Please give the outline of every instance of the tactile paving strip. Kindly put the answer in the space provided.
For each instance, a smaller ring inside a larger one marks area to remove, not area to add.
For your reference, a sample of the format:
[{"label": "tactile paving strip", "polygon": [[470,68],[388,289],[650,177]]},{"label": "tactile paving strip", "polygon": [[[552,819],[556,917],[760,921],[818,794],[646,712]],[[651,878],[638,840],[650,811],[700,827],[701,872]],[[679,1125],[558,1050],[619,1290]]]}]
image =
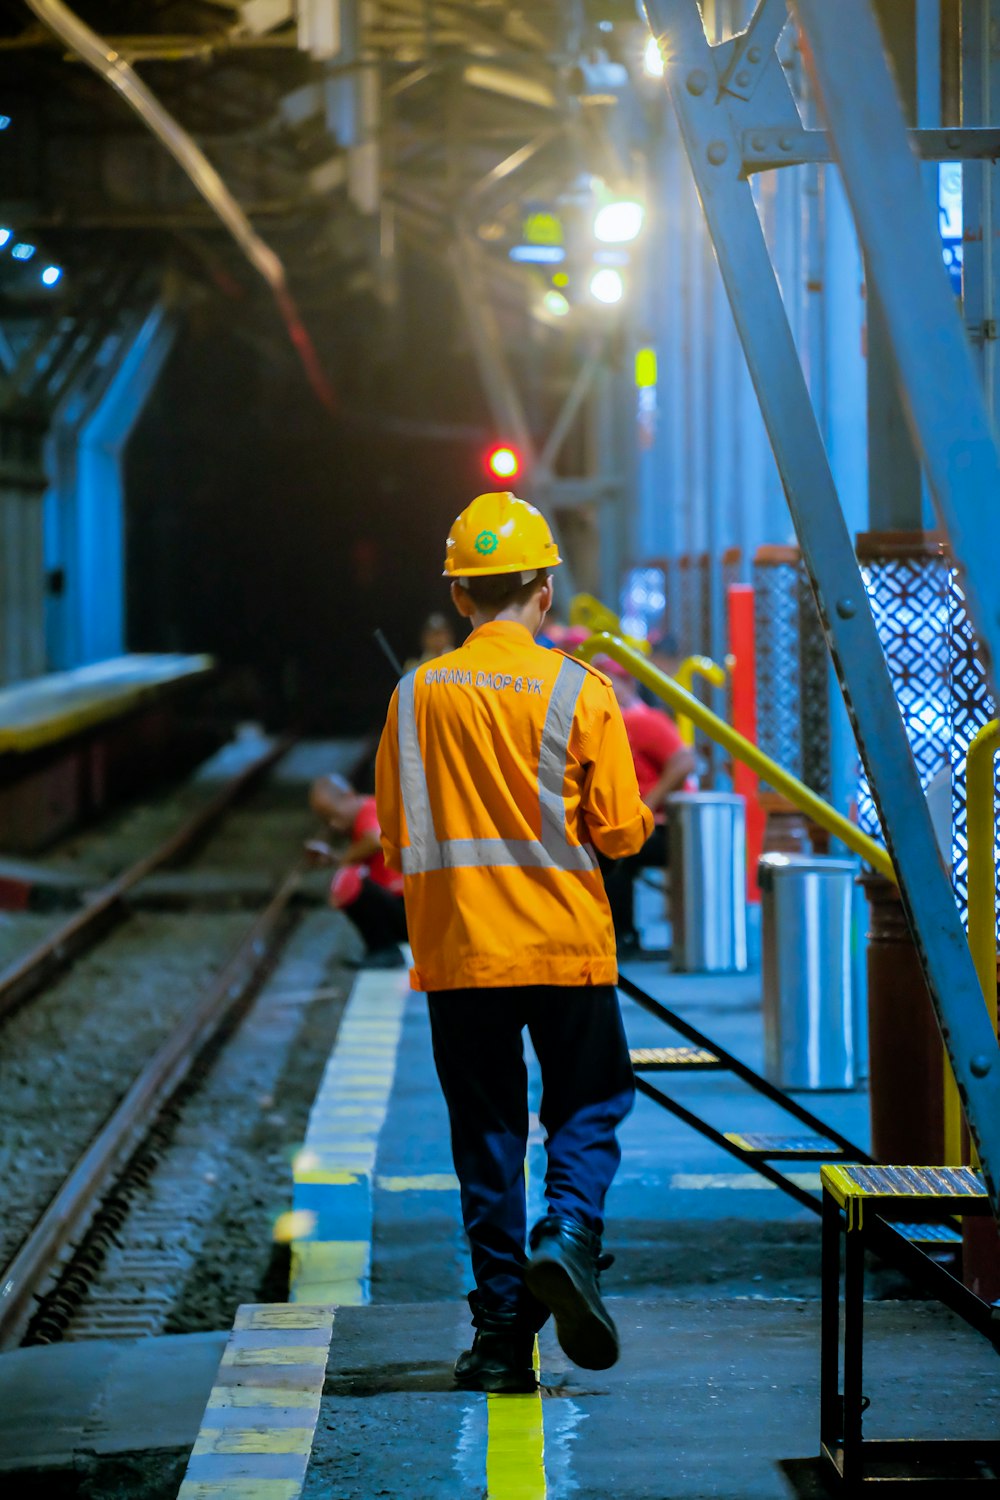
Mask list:
[{"label": "tactile paving strip", "polygon": [[332,1306],[278,1305],[240,1306],[216,1378],[177,1500],[297,1500],[305,1481],[324,1383],[335,1312]]}]

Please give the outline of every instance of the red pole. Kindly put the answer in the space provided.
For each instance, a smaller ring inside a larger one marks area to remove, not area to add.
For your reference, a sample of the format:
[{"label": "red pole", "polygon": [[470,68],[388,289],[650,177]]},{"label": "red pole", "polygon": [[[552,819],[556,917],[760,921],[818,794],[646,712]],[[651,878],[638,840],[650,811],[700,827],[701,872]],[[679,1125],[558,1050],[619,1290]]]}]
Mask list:
[{"label": "red pole", "polygon": [[[751,585],[731,584],[727,592],[733,728],[756,744],[755,660],[754,647],[754,591]],[[754,902],[760,901],[756,870],[763,846],[765,815],[758,798],[758,776],[742,762],[735,761],[733,769],[735,791],[744,797],[746,809],[747,859],[747,900]]]}]

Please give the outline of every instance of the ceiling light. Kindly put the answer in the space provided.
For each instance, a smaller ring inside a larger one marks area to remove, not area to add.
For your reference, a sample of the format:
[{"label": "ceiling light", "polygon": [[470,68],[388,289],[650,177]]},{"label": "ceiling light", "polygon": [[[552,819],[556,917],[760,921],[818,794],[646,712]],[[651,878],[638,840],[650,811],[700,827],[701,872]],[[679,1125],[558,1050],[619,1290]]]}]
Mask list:
[{"label": "ceiling light", "polygon": [[36,254],[36,246],[25,242],[20,242],[14,245],[11,253],[14,259],[21,261],[28,261]]},{"label": "ceiling light", "polygon": [[624,293],[624,280],[618,271],[608,267],[602,267],[596,271],[591,278],[589,286],[591,295],[600,302],[607,305],[614,305],[620,301]]},{"label": "ceiling light", "polygon": [[8,228],[4,227],[0,229],[0,248],[4,247],[8,244],[12,237],[12,230]]},{"label": "ceiling light", "polygon": [[550,314],[556,317],[564,317],[570,312],[570,305],[566,297],[556,289],[548,289],[543,298],[543,305]]},{"label": "ceiling light", "polygon": [[605,204],[597,213],[594,220],[593,231],[596,238],[603,243],[619,244],[631,242],[636,239],[642,228],[644,217],[644,206],[635,199],[621,199]]},{"label": "ceiling light", "polygon": [[645,46],[643,57],[643,68],[646,75],[652,78],[662,77],[664,72],[664,59],[657,38],[651,34]]},{"label": "ceiling light", "polygon": [[41,272],[41,279],[44,285],[48,287],[54,286],[61,278],[62,274],[62,269],[54,265],[49,265]]}]

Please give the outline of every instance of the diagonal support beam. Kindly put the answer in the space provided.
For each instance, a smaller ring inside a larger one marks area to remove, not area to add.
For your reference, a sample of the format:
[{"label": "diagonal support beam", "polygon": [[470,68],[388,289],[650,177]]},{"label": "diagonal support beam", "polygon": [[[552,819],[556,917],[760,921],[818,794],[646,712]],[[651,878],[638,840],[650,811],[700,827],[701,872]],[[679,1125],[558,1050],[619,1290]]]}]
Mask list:
[{"label": "diagonal support beam", "polygon": [[538,458],[538,469],[546,475],[550,473],[583,403],[586,399],[601,364],[604,352],[604,345],[602,340],[591,352],[579,369]]},{"label": "diagonal support beam", "polygon": [[646,11],[665,57],[665,75],[725,285],[820,612],[825,633],[896,868],[905,907],[981,1161],[994,1212],[1000,1217],[1000,1056],[927,809],[819,429],[750,187],[742,174],[741,130],[715,86],[716,68],[696,0],[645,0]]},{"label": "diagonal support beam", "polygon": [[502,340],[484,282],[478,251],[466,235],[459,233],[450,255],[471,344],[488,402],[500,435],[515,442],[531,465],[534,461],[534,444],[525,409],[506,358]]},{"label": "diagonal support beam", "polygon": [[788,20],[787,0],[759,0],[747,28],[734,39],[731,57],[719,81],[719,88],[746,102],[751,98]]}]

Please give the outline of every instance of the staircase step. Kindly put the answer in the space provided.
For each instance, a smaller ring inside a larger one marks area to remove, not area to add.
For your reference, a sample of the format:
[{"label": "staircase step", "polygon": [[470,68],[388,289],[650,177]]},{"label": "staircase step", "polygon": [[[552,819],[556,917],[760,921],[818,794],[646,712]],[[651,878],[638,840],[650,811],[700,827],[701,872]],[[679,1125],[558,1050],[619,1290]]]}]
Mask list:
[{"label": "staircase step", "polygon": [[630,1059],[636,1071],[718,1070],[723,1066],[717,1056],[707,1049],[683,1046],[630,1049]]},{"label": "staircase step", "polygon": [[963,1239],[961,1231],[949,1224],[891,1222],[888,1226],[907,1239],[917,1244],[962,1245]]},{"label": "staircase step", "polygon": [[821,1136],[809,1135],[791,1135],[785,1136],[748,1132],[727,1132],[725,1138],[749,1157],[760,1159],[771,1159],[790,1158],[806,1161],[825,1161],[843,1159],[844,1152],[835,1143]]}]

